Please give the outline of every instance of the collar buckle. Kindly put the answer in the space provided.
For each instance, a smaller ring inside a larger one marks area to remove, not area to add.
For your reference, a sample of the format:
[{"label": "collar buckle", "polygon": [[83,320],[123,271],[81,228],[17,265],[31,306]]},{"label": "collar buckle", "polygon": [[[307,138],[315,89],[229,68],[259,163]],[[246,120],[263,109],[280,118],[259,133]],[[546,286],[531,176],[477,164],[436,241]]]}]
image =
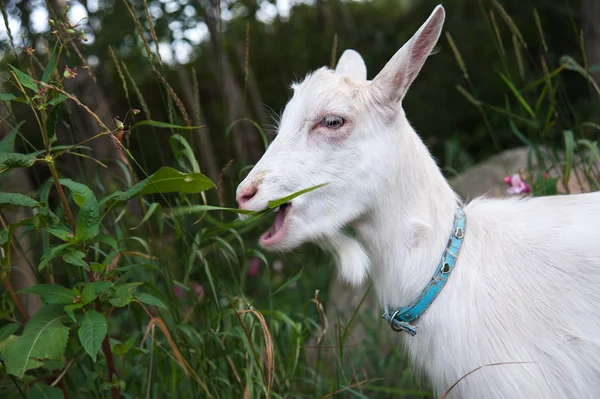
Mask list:
[{"label": "collar buckle", "polygon": [[413,326],[406,322],[396,319],[396,315],[401,311],[397,309],[390,317],[388,312],[382,316],[389,324],[392,330],[396,332],[400,332],[402,331],[414,336],[417,334],[417,329]]},{"label": "collar buckle", "polygon": [[417,319],[427,310],[439,293],[445,284],[454,268],[465,235],[466,223],[466,216],[463,210],[458,208],[455,216],[454,225],[445,251],[431,280],[416,299],[408,306],[395,310],[392,314],[392,310],[388,308],[382,316],[385,320],[395,332],[403,331],[414,337],[417,333],[417,329],[409,323]]}]

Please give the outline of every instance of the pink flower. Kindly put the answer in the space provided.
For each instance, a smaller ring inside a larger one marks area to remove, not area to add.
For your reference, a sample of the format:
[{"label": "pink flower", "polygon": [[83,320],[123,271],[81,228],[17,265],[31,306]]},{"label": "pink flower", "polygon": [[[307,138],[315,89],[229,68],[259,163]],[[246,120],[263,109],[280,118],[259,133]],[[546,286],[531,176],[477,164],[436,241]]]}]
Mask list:
[{"label": "pink flower", "polygon": [[248,276],[251,277],[256,277],[259,273],[260,266],[261,260],[257,257],[253,257],[250,261],[250,263],[248,269]]},{"label": "pink flower", "polygon": [[204,290],[203,285],[202,285],[198,283],[194,283],[193,285],[193,289],[198,298],[198,300],[202,300],[204,296]]},{"label": "pink flower", "polygon": [[528,194],[531,193],[531,188],[526,182],[522,180],[521,175],[517,173],[512,176],[508,176],[504,178],[504,182],[510,186],[507,190],[508,195]]},{"label": "pink flower", "polygon": [[182,288],[178,285],[173,285],[173,290],[175,295],[178,299],[182,299],[184,295]]}]

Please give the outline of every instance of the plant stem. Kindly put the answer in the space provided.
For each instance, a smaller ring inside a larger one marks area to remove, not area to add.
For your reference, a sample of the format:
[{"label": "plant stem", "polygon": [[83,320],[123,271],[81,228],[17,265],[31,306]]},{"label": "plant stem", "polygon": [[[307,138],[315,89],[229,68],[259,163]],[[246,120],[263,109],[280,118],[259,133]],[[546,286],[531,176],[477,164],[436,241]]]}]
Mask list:
[{"label": "plant stem", "polygon": [[10,279],[7,279],[4,283],[6,288],[14,302],[17,308],[21,314],[25,321],[28,321],[30,318],[26,310],[21,302],[19,298],[15,293],[14,289],[10,281]]},{"label": "plant stem", "polygon": [[[69,206],[65,193],[59,180],[57,171],[53,162],[48,163],[52,176],[53,180],[66,213],[73,232],[76,230],[76,224],[74,216]],[[112,384],[113,376],[118,376],[116,370],[108,335],[108,333],[104,338],[102,345],[103,351],[106,358],[109,371],[109,379]],[[120,399],[120,393],[117,386],[112,386],[112,399]],[[94,304],[97,312],[103,313],[101,303],[99,299],[95,299]],[[96,280],[92,271],[87,271],[88,282],[95,282]]]},{"label": "plant stem", "polygon": [[[29,321],[30,317],[27,311],[24,307],[19,297],[15,293],[14,287],[12,285],[9,278],[7,278],[4,284],[5,284],[6,289],[9,293],[15,304],[25,321]],[[9,229],[5,222],[1,215],[0,217],[0,221],[2,225],[5,229]],[[11,243],[16,252],[17,248],[12,239],[11,238]]]},{"label": "plant stem", "polygon": [[54,164],[55,163],[49,162],[48,165],[56,188],[70,224],[73,232],[74,234],[76,229],[76,224],[74,216],[70,208],[63,188],[59,181],[58,173]]}]

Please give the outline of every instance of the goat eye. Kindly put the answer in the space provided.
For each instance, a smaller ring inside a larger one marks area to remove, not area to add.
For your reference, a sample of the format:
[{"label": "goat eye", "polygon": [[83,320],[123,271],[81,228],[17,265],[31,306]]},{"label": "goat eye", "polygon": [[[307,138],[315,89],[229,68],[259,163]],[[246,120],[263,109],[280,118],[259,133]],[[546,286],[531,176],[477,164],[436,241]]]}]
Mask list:
[{"label": "goat eye", "polygon": [[341,127],[344,123],[345,122],[343,118],[338,116],[337,116],[327,115],[320,123],[321,127],[331,128],[333,129]]}]

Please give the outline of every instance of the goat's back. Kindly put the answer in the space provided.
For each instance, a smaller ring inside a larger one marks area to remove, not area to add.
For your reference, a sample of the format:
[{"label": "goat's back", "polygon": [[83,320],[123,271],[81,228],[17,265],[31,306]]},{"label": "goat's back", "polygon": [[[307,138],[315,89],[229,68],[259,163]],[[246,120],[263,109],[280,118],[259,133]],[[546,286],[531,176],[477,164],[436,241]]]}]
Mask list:
[{"label": "goat's back", "polygon": [[453,398],[600,398],[600,193],[520,199],[477,199],[466,206],[467,222],[466,237],[454,272],[422,323],[428,326],[420,329],[419,336],[405,340],[408,349],[416,363],[428,371],[435,386],[443,390],[469,372],[480,366],[504,362],[530,362],[525,364],[512,364],[487,367],[470,375],[453,390]]}]

